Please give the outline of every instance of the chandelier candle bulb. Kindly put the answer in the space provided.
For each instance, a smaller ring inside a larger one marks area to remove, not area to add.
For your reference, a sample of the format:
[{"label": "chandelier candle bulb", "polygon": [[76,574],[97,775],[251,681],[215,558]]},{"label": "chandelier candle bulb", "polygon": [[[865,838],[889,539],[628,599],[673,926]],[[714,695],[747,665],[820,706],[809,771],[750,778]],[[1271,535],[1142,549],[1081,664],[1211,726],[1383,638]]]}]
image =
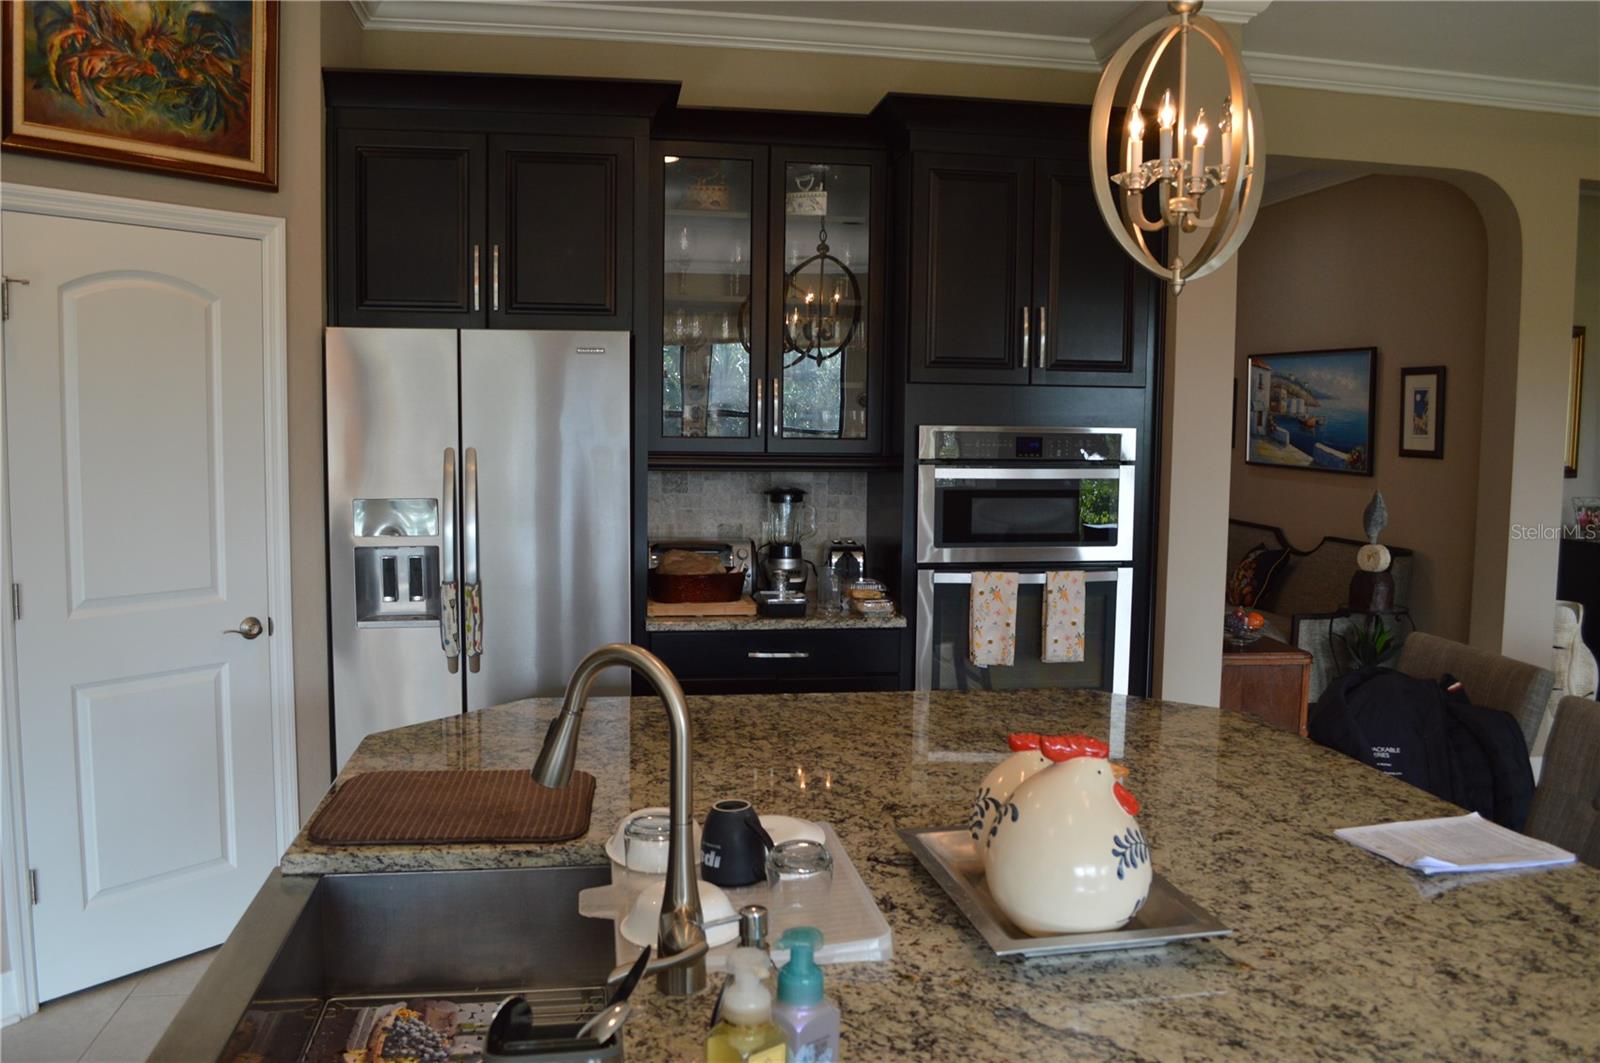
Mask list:
[{"label": "chandelier candle bulb", "polygon": [[1169,90],[1163,94],[1158,115],[1160,134],[1160,148],[1163,173],[1172,159],[1172,132],[1176,117],[1176,112],[1171,99],[1171,94]]},{"label": "chandelier candle bulb", "polygon": [[1194,142],[1191,181],[1197,193],[1203,193],[1205,189],[1205,172],[1204,163],[1205,147],[1209,132],[1209,127],[1205,120],[1205,112],[1203,108],[1198,113],[1192,133]]},{"label": "chandelier candle bulb", "polygon": [[1126,172],[1132,175],[1143,164],[1143,149],[1142,140],[1144,129],[1144,122],[1142,116],[1135,109],[1129,118],[1128,129],[1130,138],[1128,146]]}]

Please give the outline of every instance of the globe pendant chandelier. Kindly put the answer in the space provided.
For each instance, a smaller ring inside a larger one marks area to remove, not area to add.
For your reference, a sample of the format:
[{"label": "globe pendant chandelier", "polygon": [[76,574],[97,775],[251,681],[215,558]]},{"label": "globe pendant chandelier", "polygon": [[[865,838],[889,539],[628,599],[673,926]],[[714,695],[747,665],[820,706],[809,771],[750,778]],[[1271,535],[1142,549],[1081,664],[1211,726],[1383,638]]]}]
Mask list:
[{"label": "globe pendant chandelier", "polygon": [[[1264,184],[1261,111],[1252,82],[1230,37],[1213,19],[1199,15],[1200,2],[1169,2],[1170,15],[1136,31],[1113,55],[1102,74],[1090,115],[1090,160],[1096,199],[1105,221],[1126,251],[1142,266],[1169,281],[1174,295],[1180,294],[1186,282],[1220,268],[1244,240],[1259,208]],[[1202,106],[1190,121],[1189,54],[1191,41],[1211,46],[1222,60],[1228,86],[1213,129]],[[1165,88],[1151,115],[1152,79],[1172,46],[1176,45],[1176,98],[1171,87]],[[1147,158],[1147,121],[1153,117],[1157,128],[1157,157]],[[1116,98],[1125,74],[1140,55],[1126,100]],[[1119,123],[1120,140],[1113,151],[1112,124],[1114,109],[1128,117]],[[1218,147],[1217,162],[1208,166],[1207,153],[1214,132]],[[1113,158],[1122,167],[1119,173],[1109,173]],[[1184,246],[1199,241],[1184,257]],[[1182,235],[1204,233],[1186,242]]]},{"label": "globe pendant chandelier", "polygon": [[[786,276],[783,324],[784,354],[795,354],[794,360],[785,362],[784,368],[792,368],[808,358],[820,364],[833,358],[848,346],[859,324],[861,305],[859,284],[852,270],[829,250],[825,217],[820,221],[816,253],[797,264]],[[830,272],[834,277],[830,288]]]}]

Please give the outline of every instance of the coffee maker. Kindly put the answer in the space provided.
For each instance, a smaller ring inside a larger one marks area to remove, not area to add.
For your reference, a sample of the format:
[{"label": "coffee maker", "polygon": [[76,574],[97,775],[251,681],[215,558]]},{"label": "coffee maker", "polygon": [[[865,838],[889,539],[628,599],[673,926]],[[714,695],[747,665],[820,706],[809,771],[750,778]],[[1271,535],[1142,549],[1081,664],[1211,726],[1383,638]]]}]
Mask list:
[{"label": "coffee maker", "polygon": [[808,563],[803,558],[803,543],[815,532],[815,512],[805,501],[805,491],[799,488],[779,487],[767,491],[767,505],[762,524],[764,541],[761,550],[761,567],[766,589],[778,598],[799,598],[803,604]]}]

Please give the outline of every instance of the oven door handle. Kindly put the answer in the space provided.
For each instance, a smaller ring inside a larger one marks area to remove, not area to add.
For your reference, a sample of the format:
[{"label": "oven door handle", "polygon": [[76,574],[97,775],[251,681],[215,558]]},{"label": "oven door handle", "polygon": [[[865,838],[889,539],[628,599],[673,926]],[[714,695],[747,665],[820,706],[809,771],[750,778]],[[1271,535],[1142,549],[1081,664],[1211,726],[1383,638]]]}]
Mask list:
[{"label": "oven door handle", "polygon": [[[936,584],[953,585],[971,585],[973,578],[973,571],[937,571],[932,573],[932,582]],[[1083,571],[1085,582],[1106,582],[1118,580],[1118,570]],[[1015,572],[1019,585],[1041,585],[1046,582],[1048,572]],[[1052,569],[1049,571],[1075,571],[1071,563],[1063,562],[1059,569]]]},{"label": "oven door handle", "polygon": [[1117,479],[1125,466],[1118,464],[1111,464],[1091,467],[1038,466],[988,467],[932,466],[933,480],[959,480],[963,479],[984,480],[1034,480],[1045,479],[1062,480]]}]

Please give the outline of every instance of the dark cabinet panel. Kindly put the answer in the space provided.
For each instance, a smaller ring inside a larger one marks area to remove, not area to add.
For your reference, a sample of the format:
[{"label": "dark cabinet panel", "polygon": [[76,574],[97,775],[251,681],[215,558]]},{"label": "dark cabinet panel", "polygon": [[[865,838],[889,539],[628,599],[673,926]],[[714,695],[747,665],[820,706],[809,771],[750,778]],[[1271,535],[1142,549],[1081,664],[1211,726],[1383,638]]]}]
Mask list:
[{"label": "dark cabinet panel", "polygon": [[493,136],[489,145],[489,294],[490,324],[503,327],[627,327],[631,322],[628,278],[632,260],[632,145],[628,139]]},{"label": "dark cabinet panel", "polygon": [[1041,160],[1037,163],[1033,284],[1036,319],[1034,383],[1143,387],[1147,381],[1153,297],[1159,297],[1159,280],[1138,266],[1122,249],[1100,215],[1086,174],[1057,160]]},{"label": "dark cabinet panel", "polygon": [[801,629],[711,632],[656,632],[651,635],[651,651],[663,659],[687,688],[699,693],[726,692],[776,692],[788,690],[847,690],[892,689],[897,682],[904,629]]},{"label": "dark cabinet panel", "polygon": [[470,134],[348,129],[337,134],[333,277],[330,317],[339,325],[471,327],[483,324],[481,283],[485,219],[485,137]]},{"label": "dark cabinet panel", "polygon": [[909,354],[911,380],[921,382],[970,381],[1026,383],[1031,309],[1030,270],[1031,160],[998,157],[919,153],[914,156]]}]

